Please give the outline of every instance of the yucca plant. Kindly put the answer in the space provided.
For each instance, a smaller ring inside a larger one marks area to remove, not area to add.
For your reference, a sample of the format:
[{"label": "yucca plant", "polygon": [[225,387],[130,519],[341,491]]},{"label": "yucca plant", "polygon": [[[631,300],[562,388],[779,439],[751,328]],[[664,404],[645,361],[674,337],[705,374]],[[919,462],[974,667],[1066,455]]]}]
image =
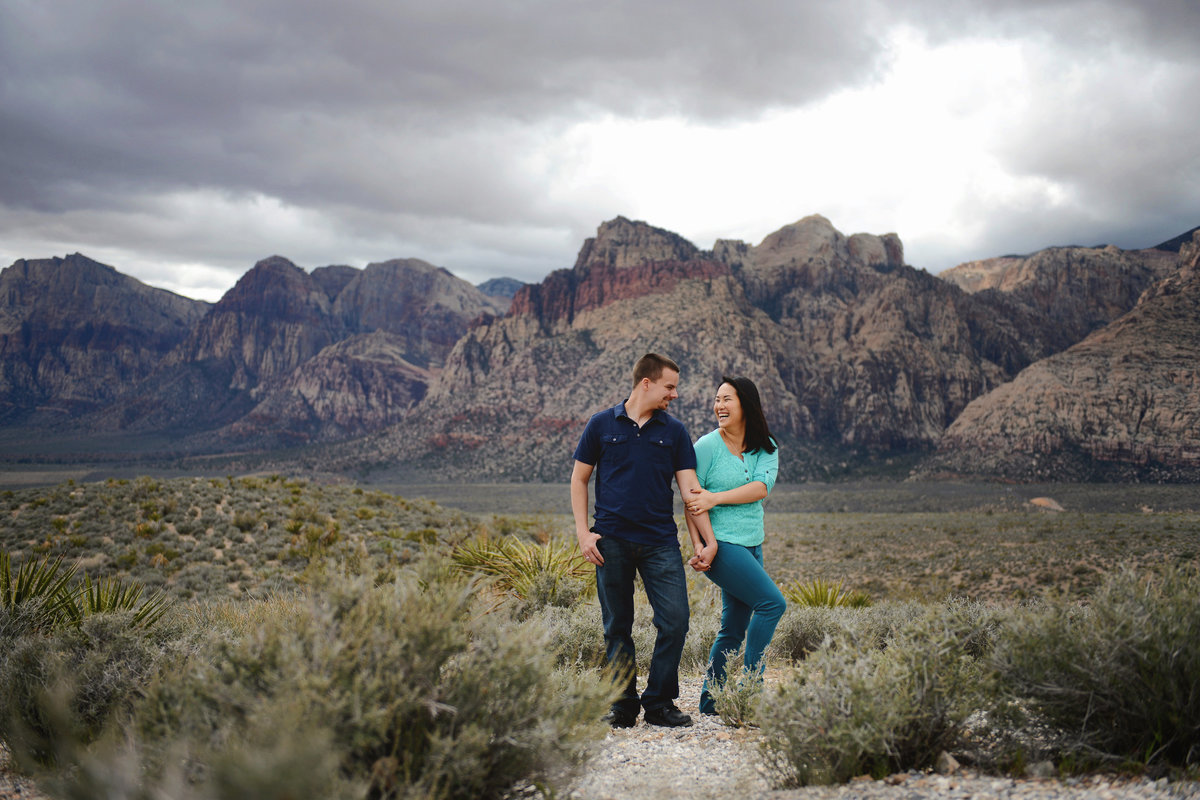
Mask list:
[{"label": "yucca plant", "polygon": [[115,578],[94,582],[85,575],[82,586],[71,585],[78,568],[75,564],[64,567],[62,558],[26,561],[13,573],[11,554],[0,551],[0,606],[13,615],[21,614],[28,629],[44,631],[64,625],[79,625],[84,618],[93,614],[135,610],[131,623],[138,627],[148,627],[158,621],[167,610],[169,601],[165,594],[157,592],[139,605],[144,589],[140,583],[126,584]]},{"label": "yucca plant", "polygon": [[64,616],[73,624],[79,624],[83,618],[92,614],[125,611],[134,611],[131,621],[135,627],[149,627],[159,620],[169,608],[169,598],[161,591],[156,592],[141,603],[144,587],[138,583],[126,584],[115,578],[93,582],[85,573],[83,585],[75,592],[68,595],[63,606]]},{"label": "yucca plant", "polygon": [[781,587],[781,591],[788,602],[799,606],[820,607],[840,607],[861,608],[871,605],[871,597],[860,591],[846,589],[841,581],[835,582],[825,580],[821,578],[816,578],[806,583],[795,581]]},{"label": "yucca plant", "polygon": [[69,587],[77,568],[75,564],[63,569],[63,558],[27,561],[13,574],[10,553],[0,551],[0,606],[11,613],[26,613],[29,626],[37,630],[49,629],[61,620],[71,595]]},{"label": "yucca plant", "polygon": [[547,580],[556,587],[565,582],[586,582],[594,577],[594,571],[578,551],[573,542],[562,540],[552,540],[544,544],[537,544],[511,537],[497,538],[484,536],[457,546],[451,555],[455,567],[463,572],[480,573],[494,577],[498,589],[526,601],[532,594],[545,591]]}]

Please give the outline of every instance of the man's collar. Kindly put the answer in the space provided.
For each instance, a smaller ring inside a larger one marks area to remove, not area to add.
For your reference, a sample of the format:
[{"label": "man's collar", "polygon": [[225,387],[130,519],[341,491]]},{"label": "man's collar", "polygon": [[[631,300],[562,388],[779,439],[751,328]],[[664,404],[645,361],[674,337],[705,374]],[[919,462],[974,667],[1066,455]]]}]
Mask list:
[{"label": "man's collar", "polygon": [[[611,409],[615,417],[628,419],[632,422],[636,422],[627,412],[625,405],[625,401],[621,401]],[[667,415],[667,412],[660,409],[653,409],[651,416],[650,421],[657,421],[665,424]]]}]

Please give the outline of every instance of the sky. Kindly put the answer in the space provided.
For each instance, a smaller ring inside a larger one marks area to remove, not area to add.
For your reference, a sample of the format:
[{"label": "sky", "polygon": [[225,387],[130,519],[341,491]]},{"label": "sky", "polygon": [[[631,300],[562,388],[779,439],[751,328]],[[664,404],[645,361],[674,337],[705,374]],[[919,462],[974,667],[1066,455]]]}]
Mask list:
[{"label": "sky", "polygon": [[475,284],[502,275],[532,283],[573,264],[583,241],[618,215],[674,231],[706,250],[719,238],[758,243],[770,233],[811,214],[822,214],[842,233],[899,234],[908,264],[936,273],[966,261],[1071,244],[1147,248],[1200,224],[1200,3],[1195,0],[813,0],[337,0],[0,0],[0,264],[80,252],[151,285],[214,302],[260,259],[279,254],[306,268],[420,257]]}]

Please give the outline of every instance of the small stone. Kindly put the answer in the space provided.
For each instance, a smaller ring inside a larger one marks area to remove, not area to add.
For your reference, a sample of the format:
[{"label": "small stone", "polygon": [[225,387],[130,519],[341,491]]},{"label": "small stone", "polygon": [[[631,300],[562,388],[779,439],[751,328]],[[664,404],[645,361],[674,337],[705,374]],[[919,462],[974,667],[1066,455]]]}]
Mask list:
[{"label": "small stone", "polygon": [[952,774],[960,769],[960,763],[949,753],[942,751],[937,758],[935,764],[935,769],[939,774],[946,775]]}]

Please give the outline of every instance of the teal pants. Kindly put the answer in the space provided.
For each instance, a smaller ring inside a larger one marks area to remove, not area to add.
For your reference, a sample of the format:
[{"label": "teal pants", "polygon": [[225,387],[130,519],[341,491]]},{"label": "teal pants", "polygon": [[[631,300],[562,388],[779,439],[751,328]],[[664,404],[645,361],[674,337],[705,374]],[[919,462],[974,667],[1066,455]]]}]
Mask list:
[{"label": "teal pants", "polygon": [[763,568],[762,546],[749,547],[721,542],[713,565],[705,575],[721,588],[723,606],[720,630],[712,647],[700,700],[700,712],[709,714],[716,713],[708,686],[722,683],[725,678],[727,656],[738,651],[745,642],[744,666],[749,671],[760,672],[763,654],[786,607],[786,601],[779,589]]}]

